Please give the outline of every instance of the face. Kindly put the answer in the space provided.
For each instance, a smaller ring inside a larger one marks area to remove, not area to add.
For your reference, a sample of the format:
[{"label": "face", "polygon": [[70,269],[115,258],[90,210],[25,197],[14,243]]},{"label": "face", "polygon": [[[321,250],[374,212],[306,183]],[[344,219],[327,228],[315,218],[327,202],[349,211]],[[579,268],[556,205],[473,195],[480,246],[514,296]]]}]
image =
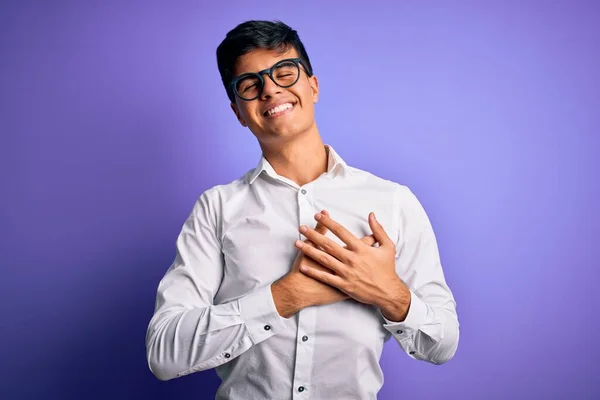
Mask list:
[{"label": "face", "polygon": [[[261,143],[267,144],[291,139],[315,129],[314,106],[318,99],[318,82],[315,76],[309,77],[301,65],[299,79],[292,87],[283,88],[275,84],[267,74],[263,75],[264,85],[262,92],[257,99],[249,101],[242,100],[237,96],[231,106],[238,119],[242,125],[249,128]],[[248,72],[258,72],[270,68],[280,60],[299,57],[297,52],[293,47],[284,53],[273,50],[253,50],[238,59],[234,73],[235,77]]]}]

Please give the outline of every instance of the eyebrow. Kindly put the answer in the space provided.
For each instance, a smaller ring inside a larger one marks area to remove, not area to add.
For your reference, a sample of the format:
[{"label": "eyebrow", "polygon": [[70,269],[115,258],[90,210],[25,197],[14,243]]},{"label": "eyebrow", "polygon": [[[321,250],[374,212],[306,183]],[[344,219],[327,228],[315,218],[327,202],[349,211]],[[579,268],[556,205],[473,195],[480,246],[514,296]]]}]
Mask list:
[{"label": "eyebrow", "polygon": [[273,67],[276,64],[281,61],[286,60],[298,58],[300,57],[296,57],[288,56],[290,57],[285,57],[280,59],[276,61],[268,67],[264,69],[257,71],[250,71],[241,73],[233,76],[233,80],[234,79],[245,74],[258,74],[259,72],[263,72],[267,71]]}]

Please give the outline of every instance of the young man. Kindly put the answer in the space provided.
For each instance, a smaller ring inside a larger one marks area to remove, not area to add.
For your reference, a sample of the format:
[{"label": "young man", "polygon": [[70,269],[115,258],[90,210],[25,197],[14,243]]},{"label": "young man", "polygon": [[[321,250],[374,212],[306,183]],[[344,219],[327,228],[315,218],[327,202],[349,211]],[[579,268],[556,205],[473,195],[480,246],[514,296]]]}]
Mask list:
[{"label": "young man", "polygon": [[178,238],[176,259],[159,284],[155,313],[148,327],[146,342],[149,367],[159,379],[166,380],[215,367],[222,380],[216,399],[375,399],[384,381],[379,363],[384,342],[393,336],[409,357],[440,365],[452,358],[458,345],[459,328],[453,295],[445,282],[434,233],[426,213],[413,193],[406,187],[347,165],[332,147],[324,144],[315,123],[314,108],[320,90],[308,56],[296,32],[282,22],[248,21],[231,30],[217,49],[218,65],[233,111],[240,123],[255,135],[263,152],[258,166],[236,181],[211,188],[200,196]]}]

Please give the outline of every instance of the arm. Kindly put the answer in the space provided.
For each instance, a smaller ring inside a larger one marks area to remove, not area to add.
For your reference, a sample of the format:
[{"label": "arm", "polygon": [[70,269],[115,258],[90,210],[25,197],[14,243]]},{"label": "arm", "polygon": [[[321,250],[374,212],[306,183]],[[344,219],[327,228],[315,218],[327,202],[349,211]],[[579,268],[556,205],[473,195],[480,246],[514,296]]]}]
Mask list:
[{"label": "arm", "polygon": [[284,277],[275,282],[271,285],[271,289],[274,301],[278,314],[285,318],[289,318],[305,307],[300,305],[299,299],[300,297],[295,289],[296,286]]},{"label": "arm", "polygon": [[277,311],[271,290],[271,285],[261,288],[234,301],[214,306],[213,299],[221,283],[224,267],[217,227],[217,213],[210,199],[211,191],[207,191],[200,197],[178,236],[176,257],[173,263],[159,283],[154,314],[149,324],[146,336],[147,359],[150,369],[158,379],[167,380],[195,372],[209,369],[228,362],[246,351],[252,346],[269,338],[284,329],[283,319]]},{"label": "arm", "polygon": [[456,303],[444,277],[435,235],[425,211],[416,197],[408,188],[399,186],[399,229],[400,241],[397,246],[396,259],[396,272],[405,284],[407,293],[399,294],[400,298],[409,298],[407,311],[405,303],[397,309],[405,309],[405,318],[393,321],[385,317],[392,314],[383,312],[384,326],[393,336],[404,351],[412,358],[426,361],[436,364],[442,364],[452,359],[458,347],[459,335],[459,324],[456,311]]}]

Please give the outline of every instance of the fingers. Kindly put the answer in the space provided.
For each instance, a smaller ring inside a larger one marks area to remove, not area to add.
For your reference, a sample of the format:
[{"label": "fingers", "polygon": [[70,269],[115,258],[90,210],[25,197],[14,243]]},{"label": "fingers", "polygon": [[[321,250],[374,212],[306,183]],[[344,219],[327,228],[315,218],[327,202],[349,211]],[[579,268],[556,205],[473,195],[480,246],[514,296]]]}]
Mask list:
[{"label": "fingers", "polygon": [[[317,225],[315,227],[315,231],[320,233],[321,235],[325,235],[327,232],[327,227],[321,223],[317,221]],[[303,242],[312,246],[316,245],[308,238]],[[327,215],[327,211],[323,210],[324,211],[320,211],[326,215]]]},{"label": "fingers", "polygon": [[300,271],[306,275],[311,277],[324,283],[330,286],[335,287],[346,294],[344,291],[345,285],[345,280],[339,276],[323,271],[308,267],[304,265],[300,267]]},{"label": "fingers", "polygon": [[367,235],[361,239],[361,241],[369,246],[373,246],[377,241],[373,235]]},{"label": "fingers", "polygon": [[298,249],[317,263],[327,268],[332,271],[337,275],[343,274],[346,266],[336,258],[328,253],[317,248],[312,246],[307,245],[301,241],[297,240],[295,244]]},{"label": "fingers", "polygon": [[347,259],[350,254],[349,250],[341,246],[331,239],[311,229],[304,225],[300,226],[300,231],[310,242],[314,243],[315,247],[322,249],[327,253],[338,259],[338,260],[347,261]]},{"label": "fingers", "polygon": [[[360,240],[367,245],[372,247],[377,241],[374,237],[373,235],[367,235]],[[303,242],[313,245],[315,244],[311,241],[307,239]],[[342,248],[347,249],[346,245]]]},{"label": "fingers", "polygon": [[325,226],[343,242],[346,244],[349,249],[351,249],[359,245],[360,240],[356,237],[349,231],[343,226],[332,219],[330,217],[327,212],[321,211],[323,212],[315,214],[315,219],[320,223]]},{"label": "fingers", "polygon": [[[339,232],[347,231],[351,238],[350,240],[354,241],[354,239],[358,240],[342,226],[338,223],[334,221],[329,217],[329,213],[325,209],[319,213],[327,218],[319,218],[315,227],[314,230],[307,229],[306,232],[301,231],[307,239],[303,242],[324,249],[333,251],[333,255],[339,258],[344,256],[344,253],[339,250],[341,249],[348,250],[348,246],[341,247],[336,244],[325,236],[328,230],[327,225],[332,226]],[[376,243],[379,242],[374,234],[372,235],[368,235],[360,239],[359,241],[371,247]],[[376,225],[373,225],[371,219],[371,214],[369,217],[369,223],[373,231],[379,231],[379,235],[383,235],[384,241],[387,236],[383,228],[379,223],[375,221]],[[343,236],[346,234],[342,233],[340,234]],[[315,231],[318,235],[314,235]]]},{"label": "fingers", "polygon": [[377,221],[374,213],[373,212],[369,214],[368,220],[372,231],[373,231],[373,235],[375,239],[380,245],[380,247],[387,247],[393,245],[393,241],[389,237],[385,231],[382,225]]},{"label": "fingers", "polygon": [[[320,234],[323,235],[325,235],[328,229],[328,228],[319,221],[318,221],[316,226],[314,230]],[[324,211],[323,213],[325,213]]]},{"label": "fingers", "polygon": [[[314,230],[319,233],[319,234],[324,235],[326,234],[328,229],[322,223],[318,222],[317,223]],[[308,239],[304,240],[305,243],[314,246],[315,244],[311,240],[307,238]],[[323,213],[327,213],[326,211],[322,211]]]}]

